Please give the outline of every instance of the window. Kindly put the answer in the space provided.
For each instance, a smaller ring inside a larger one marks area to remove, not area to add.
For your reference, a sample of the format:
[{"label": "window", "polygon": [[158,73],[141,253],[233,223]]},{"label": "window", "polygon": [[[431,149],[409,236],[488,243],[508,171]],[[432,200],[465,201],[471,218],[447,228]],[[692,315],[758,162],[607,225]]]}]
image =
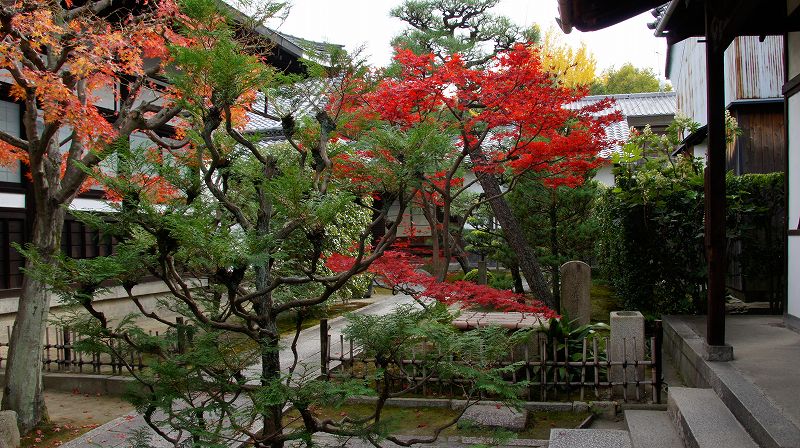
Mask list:
[{"label": "window", "polygon": [[[0,101],[0,130],[16,137],[20,137],[20,107],[18,104],[5,101]],[[10,167],[0,166],[0,182],[21,183],[21,168],[18,161],[15,166]]]},{"label": "window", "polygon": [[24,259],[11,244],[23,244],[25,241],[25,224],[24,215],[11,214],[4,216],[0,216],[0,289],[7,289],[20,288],[22,284],[22,274],[21,269],[24,263]]}]

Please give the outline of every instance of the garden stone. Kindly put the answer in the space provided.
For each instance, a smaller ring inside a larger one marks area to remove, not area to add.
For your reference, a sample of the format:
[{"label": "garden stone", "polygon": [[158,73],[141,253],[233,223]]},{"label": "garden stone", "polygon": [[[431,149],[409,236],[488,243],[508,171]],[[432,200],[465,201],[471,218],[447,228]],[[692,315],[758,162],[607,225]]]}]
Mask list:
[{"label": "garden stone", "polygon": [[591,277],[591,269],[589,265],[581,261],[570,261],[560,266],[561,288],[560,290],[561,294],[560,300],[562,313],[566,314],[570,320],[575,321],[576,325],[585,325],[589,323],[591,318],[591,304],[590,299]]},{"label": "garden stone", "polygon": [[524,409],[517,409],[511,408],[505,405],[474,405],[467,409],[459,420],[458,425],[460,427],[471,425],[483,427],[500,428],[507,429],[513,431],[520,431],[524,430],[527,422],[528,411]]},{"label": "garden stone", "polygon": [[[645,353],[644,335],[644,316],[638,311],[616,311],[610,313],[610,322],[611,330],[609,356],[611,361],[617,362],[624,360],[631,364],[635,361],[643,361]],[[612,366],[609,374],[612,382],[626,382],[630,385],[627,389],[627,394],[636,394],[635,380],[644,381],[644,366],[637,368],[632,365],[624,368],[620,366]],[[622,393],[622,387],[614,387],[615,393]]]},{"label": "garden stone", "polygon": [[20,446],[20,436],[17,424],[17,415],[15,411],[9,411],[0,411],[0,448],[16,448]]}]

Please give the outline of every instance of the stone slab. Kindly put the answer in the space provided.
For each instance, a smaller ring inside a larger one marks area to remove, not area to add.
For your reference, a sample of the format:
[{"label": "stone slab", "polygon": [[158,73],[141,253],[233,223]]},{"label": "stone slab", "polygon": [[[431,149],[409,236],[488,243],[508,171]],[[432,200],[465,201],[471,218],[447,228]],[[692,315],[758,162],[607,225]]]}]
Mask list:
[{"label": "stone slab", "polygon": [[515,409],[505,405],[496,405],[480,404],[472,406],[466,410],[459,420],[458,425],[461,426],[467,424],[484,427],[509,429],[507,430],[520,431],[524,430],[527,422],[528,412],[526,409]]},{"label": "stone slab", "polygon": [[551,429],[550,435],[549,448],[632,448],[631,440],[627,431],[621,430],[595,429]]},{"label": "stone slab", "polygon": [[687,446],[701,448],[754,448],[758,446],[739,423],[712,389],[705,389],[674,387],[669,390],[668,412],[681,438]]},{"label": "stone slab", "polygon": [[684,445],[680,437],[667,412],[660,411],[632,410],[628,410],[624,412],[625,419],[629,432],[633,448],[684,448]]}]

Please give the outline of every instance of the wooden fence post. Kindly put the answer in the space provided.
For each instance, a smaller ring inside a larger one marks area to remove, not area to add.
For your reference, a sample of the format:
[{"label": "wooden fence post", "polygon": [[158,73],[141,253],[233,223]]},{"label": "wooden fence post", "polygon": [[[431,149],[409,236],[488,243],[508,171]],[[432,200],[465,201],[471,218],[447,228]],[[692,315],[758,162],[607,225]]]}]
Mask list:
[{"label": "wooden fence post", "polygon": [[186,334],[184,322],[184,318],[180,316],[176,318],[177,342],[177,350],[179,354],[184,354],[186,347]]},{"label": "wooden fence post", "polygon": [[663,333],[663,329],[662,320],[654,320],[655,327],[654,356],[653,362],[654,362],[655,377],[654,381],[655,385],[655,397],[656,403],[661,404],[661,387],[663,374],[662,367],[662,355]]},{"label": "wooden fence post", "polygon": [[320,350],[321,360],[321,374],[327,377],[328,373],[328,347],[329,349],[328,320],[326,319],[320,319],[320,344],[321,352]]},{"label": "wooden fence post", "polygon": [[71,359],[71,337],[69,328],[70,327],[66,326],[62,328],[63,334],[63,346],[64,362],[65,368],[69,368]]}]

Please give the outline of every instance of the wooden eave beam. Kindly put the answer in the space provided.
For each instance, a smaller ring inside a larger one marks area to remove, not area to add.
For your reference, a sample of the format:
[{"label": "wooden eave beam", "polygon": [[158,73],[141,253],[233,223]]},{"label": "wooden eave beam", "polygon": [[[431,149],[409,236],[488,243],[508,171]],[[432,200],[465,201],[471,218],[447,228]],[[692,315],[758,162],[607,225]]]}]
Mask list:
[{"label": "wooden eave beam", "polygon": [[661,5],[666,0],[608,0],[604,1],[590,0],[558,0],[560,14],[559,23],[564,33],[569,33],[573,27],[583,32],[599,30],[616,24]]}]

